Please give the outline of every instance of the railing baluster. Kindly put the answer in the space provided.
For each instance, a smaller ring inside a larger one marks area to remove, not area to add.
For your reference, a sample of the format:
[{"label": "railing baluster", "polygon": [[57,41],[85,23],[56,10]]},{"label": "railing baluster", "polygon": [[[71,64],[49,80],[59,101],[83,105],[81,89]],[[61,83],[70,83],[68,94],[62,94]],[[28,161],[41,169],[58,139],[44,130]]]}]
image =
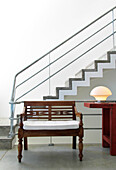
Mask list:
[{"label": "railing baluster", "polygon": [[50,70],[50,52],[49,54],[49,96],[51,93],[51,88],[50,75],[51,75]]},{"label": "railing baluster", "polygon": [[[50,61],[51,63],[50,56],[50,52],[49,55],[49,95],[51,95],[51,80],[50,82],[51,78],[50,80],[51,73],[50,70],[51,72],[50,67]],[[54,146],[54,144],[52,142],[52,137],[51,135],[50,140],[49,146]]]},{"label": "railing baluster", "polygon": [[115,47],[115,43],[114,30],[114,8],[112,11],[112,25],[113,37],[113,50]]},{"label": "railing baluster", "polygon": [[14,115],[14,110],[15,104],[12,103],[11,106],[11,117],[9,118],[10,120],[10,128],[9,137],[13,137],[14,135],[13,129]]}]

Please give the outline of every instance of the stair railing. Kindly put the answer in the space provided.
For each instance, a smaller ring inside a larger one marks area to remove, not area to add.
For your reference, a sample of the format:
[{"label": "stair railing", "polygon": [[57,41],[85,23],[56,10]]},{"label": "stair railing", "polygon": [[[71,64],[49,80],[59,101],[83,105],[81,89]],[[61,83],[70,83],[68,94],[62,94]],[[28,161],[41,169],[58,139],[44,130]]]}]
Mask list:
[{"label": "stair railing", "polygon": [[[116,8],[115,6],[114,8],[113,8],[102,15],[92,22],[76,33],[64,41],[41,57],[23,69],[16,74],[14,78],[12,93],[10,102],[11,106],[11,117],[10,115],[11,126],[9,136],[14,136],[13,127],[13,121],[18,118],[14,118],[15,106],[15,105],[23,102],[24,101],[19,101],[18,103],[18,100],[32,91],[47,81],[49,81],[49,95],[50,93],[50,79],[60,72],[73,63],[83,56],[96,47],[112,36],[113,38],[113,49],[115,46],[115,34],[116,32],[114,26],[115,28],[115,23],[116,19],[114,16],[114,11]],[[67,64],[65,65],[57,71],[55,73],[51,74],[50,73],[50,66],[62,58],[67,54],[74,50],[74,49],[78,47],[87,41],[91,38],[98,33],[103,30],[111,24],[112,24],[112,33],[100,41],[83,53],[73,60]],[[50,54],[57,49],[74,38],[75,37],[94,24],[102,18],[112,12],[112,18],[111,22],[108,23],[104,26],[79,43],[60,56],[56,59],[54,61],[50,62]],[[45,79],[43,80],[38,84],[23,94],[17,98],[15,100],[16,92],[17,88],[35,76],[40,73],[47,68],[49,68],[49,76]],[[35,64],[40,61],[48,55],[49,55],[49,64],[45,66],[34,74],[26,79],[22,82],[17,85],[16,84],[16,80],[18,76],[19,75],[28,69]]]}]

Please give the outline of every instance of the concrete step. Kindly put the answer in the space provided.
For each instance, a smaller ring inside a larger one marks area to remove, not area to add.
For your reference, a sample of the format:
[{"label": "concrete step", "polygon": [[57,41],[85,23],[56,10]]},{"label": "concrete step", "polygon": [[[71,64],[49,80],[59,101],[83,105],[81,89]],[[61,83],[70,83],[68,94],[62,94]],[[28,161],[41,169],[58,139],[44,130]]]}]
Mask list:
[{"label": "concrete step", "polygon": [[13,145],[14,147],[15,141],[15,135],[14,137],[10,137],[10,138],[6,136],[0,136],[0,149],[12,149]]},{"label": "concrete step", "polygon": [[[92,62],[85,67],[85,69],[90,69],[88,70],[92,69],[95,69],[95,61]],[[75,74],[75,78],[82,78],[83,76],[82,70],[84,69],[81,70],[79,71]],[[107,60],[107,54],[102,55],[101,57],[97,58],[102,61],[103,60]],[[69,87],[69,79],[65,81],[65,87]]]},{"label": "concrete step", "polygon": [[[8,136],[10,130],[10,126],[0,126],[0,136]],[[13,128],[14,132],[15,130],[15,125]]]},{"label": "concrete step", "polygon": [[[85,69],[94,69],[95,67],[95,61],[92,62],[85,67]],[[100,61],[104,60],[107,60],[107,53],[103,55],[96,60],[102,60]],[[82,78],[82,70],[81,70],[75,74],[75,77],[78,78]]]},{"label": "concrete step", "polygon": [[[0,118],[0,136],[8,136],[10,129],[10,120],[7,118]],[[17,124],[17,123],[18,122],[14,121],[14,130],[15,132],[15,128]]]},{"label": "concrete step", "polygon": [[0,137],[3,136],[8,136],[10,129],[10,127],[8,126],[0,126]]},{"label": "concrete step", "polygon": [[[15,143],[15,136],[13,137],[7,137],[9,136],[10,128],[10,120],[7,118],[1,118],[0,121],[0,149],[12,149],[12,148]],[[17,126],[17,125],[16,121],[14,123],[13,130],[15,133]]]}]

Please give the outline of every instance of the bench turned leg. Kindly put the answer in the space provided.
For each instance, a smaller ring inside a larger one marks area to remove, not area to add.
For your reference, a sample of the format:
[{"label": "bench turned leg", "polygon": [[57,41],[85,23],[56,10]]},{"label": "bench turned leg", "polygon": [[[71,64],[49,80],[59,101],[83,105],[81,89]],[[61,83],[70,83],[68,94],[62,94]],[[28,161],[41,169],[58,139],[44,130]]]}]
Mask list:
[{"label": "bench turned leg", "polygon": [[28,150],[27,137],[24,137],[24,150]]},{"label": "bench turned leg", "polygon": [[18,151],[18,158],[19,162],[21,162],[22,156],[22,138],[19,138]]},{"label": "bench turned leg", "polygon": [[83,153],[82,155],[83,147],[83,140],[82,136],[79,136],[79,146],[78,144],[79,148],[79,155],[80,161],[82,161]]},{"label": "bench turned leg", "polygon": [[76,149],[76,136],[73,136],[73,149]]}]

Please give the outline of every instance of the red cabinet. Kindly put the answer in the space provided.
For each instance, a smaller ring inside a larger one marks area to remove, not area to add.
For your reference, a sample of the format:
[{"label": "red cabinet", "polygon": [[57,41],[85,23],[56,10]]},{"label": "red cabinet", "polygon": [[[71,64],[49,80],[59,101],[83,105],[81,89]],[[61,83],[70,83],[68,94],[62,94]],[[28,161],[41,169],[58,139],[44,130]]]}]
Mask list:
[{"label": "red cabinet", "polygon": [[109,147],[110,149],[110,154],[112,155],[116,155],[116,103],[96,103],[92,102],[90,103],[84,103],[85,108],[86,107],[93,108],[102,108],[102,146],[105,147]]}]

